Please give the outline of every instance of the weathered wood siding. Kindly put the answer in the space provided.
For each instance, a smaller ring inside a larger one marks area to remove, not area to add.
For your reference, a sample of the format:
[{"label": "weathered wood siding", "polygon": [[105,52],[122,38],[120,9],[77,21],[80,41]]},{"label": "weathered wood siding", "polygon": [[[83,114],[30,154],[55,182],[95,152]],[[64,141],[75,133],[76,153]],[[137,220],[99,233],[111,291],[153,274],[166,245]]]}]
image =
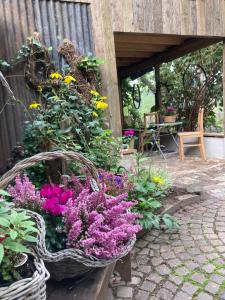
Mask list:
[{"label": "weathered wood siding", "polygon": [[[77,47],[81,54],[87,54],[93,51],[91,16],[90,5],[85,3],[75,3],[80,1],[68,0],[0,0],[0,59],[4,59],[8,60],[14,56],[29,35],[36,31],[40,32],[44,43],[48,46],[52,46],[54,50],[52,53],[53,58],[58,64],[63,63],[58,60],[57,50],[56,50],[60,42],[65,38],[70,39]],[[10,152],[17,141],[20,141],[23,131],[24,114],[22,106],[17,105],[8,105],[4,107],[7,97],[0,83],[0,168],[5,166],[7,160],[10,156]],[[17,98],[21,100],[26,106],[32,101],[34,101],[36,96],[30,93],[26,87],[23,76],[23,69],[20,64],[13,72],[16,76],[7,78]]]},{"label": "weathered wood siding", "polygon": [[111,4],[113,20],[113,31],[118,32],[149,33],[172,34],[179,35],[202,36],[225,36],[225,0],[122,0],[111,0]]}]

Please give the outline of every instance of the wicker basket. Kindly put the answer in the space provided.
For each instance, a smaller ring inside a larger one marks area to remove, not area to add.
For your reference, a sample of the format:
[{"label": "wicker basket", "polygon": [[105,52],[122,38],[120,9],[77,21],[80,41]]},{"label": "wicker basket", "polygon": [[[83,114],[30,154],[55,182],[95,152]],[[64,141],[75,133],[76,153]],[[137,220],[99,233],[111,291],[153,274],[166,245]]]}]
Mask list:
[{"label": "wicker basket", "polygon": [[45,300],[46,298],[46,283],[45,283],[49,278],[50,277],[48,272],[45,267],[43,261],[35,258],[34,263],[36,270],[31,278],[27,278],[17,281],[9,286],[0,288],[0,299],[3,300]]},{"label": "wicker basket", "polygon": [[[94,268],[104,267],[127,255],[131,250],[135,242],[135,238],[127,243],[126,251],[119,256],[109,260],[103,259],[99,259],[93,256],[86,257],[81,249],[75,249],[71,248],[62,250],[55,253],[51,253],[46,249],[45,240],[45,235],[46,233],[44,220],[39,214],[29,211],[26,212],[35,220],[40,233],[38,237],[38,242],[35,250],[38,256],[43,259],[48,270],[52,278],[59,281],[66,278],[71,278],[79,276],[88,272]],[[55,151],[57,152],[46,152],[35,155],[18,163],[0,179],[0,188],[6,187],[21,171],[34,165],[43,160],[52,160],[60,158],[74,160],[78,161],[84,165],[90,173],[93,179],[92,182],[92,188],[97,190],[98,175],[97,171],[92,162],[75,152]]]}]

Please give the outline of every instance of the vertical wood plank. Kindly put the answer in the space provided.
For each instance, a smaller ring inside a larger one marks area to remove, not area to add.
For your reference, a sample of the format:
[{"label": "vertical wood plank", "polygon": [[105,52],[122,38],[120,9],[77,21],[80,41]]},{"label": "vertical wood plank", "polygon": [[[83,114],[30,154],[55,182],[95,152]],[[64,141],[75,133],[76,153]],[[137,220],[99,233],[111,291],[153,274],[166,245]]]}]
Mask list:
[{"label": "vertical wood plank", "polygon": [[133,0],[133,21],[135,29],[135,32],[145,32],[144,23],[144,17],[145,4],[145,0]]},{"label": "vertical wood plank", "polygon": [[197,16],[196,1],[189,1],[190,18],[189,23],[190,21],[189,33],[187,34],[192,35],[197,35]]},{"label": "vertical wood plank", "polygon": [[121,2],[122,3],[123,19],[123,25],[124,31],[129,32],[133,32],[134,28],[133,23],[134,19],[133,10],[133,1],[131,0],[121,1],[117,0],[117,2]]},{"label": "vertical wood plank", "polygon": [[196,2],[196,6],[197,22],[197,34],[200,35],[205,35],[206,31],[206,17],[205,4],[205,0],[199,0]]},{"label": "vertical wood plank", "polygon": [[118,83],[116,64],[114,40],[112,22],[112,17],[110,9],[110,1],[98,0],[92,2],[91,7],[93,28],[94,46],[96,55],[104,59],[105,63],[101,68],[103,88],[103,93],[108,96],[109,109],[108,114],[110,128],[111,128],[115,136],[120,136],[122,130],[121,125],[120,104],[119,100]]},{"label": "vertical wood plank", "polygon": [[153,10],[152,12],[153,16],[153,20],[154,26],[153,24],[153,29],[152,33],[162,33],[163,31],[163,27],[162,10],[162,0],[153,0],[151,1],[153,4]]},{"label": "vertical wood plank", "polygon": [[122,32],[125,31],[124,24],[122,16],[123,16],[123,2],[121,1],[111,1],[111,6],[112,16],[113,30],[116,31]]},{"label": "vertical wood plank", "polygon": [[144,30],[147,32],[154,32],[154,22],[153,17],[154,13],[153,12],[154,8],[153,1],[146,1],[145,5],[144,16],[143,15],[144,19]]},{"label": "vertical wood plank", "polygon": [[223,121],[223,130],[225,133],[225,40],[223,43],[223,112],[224,116]]}]

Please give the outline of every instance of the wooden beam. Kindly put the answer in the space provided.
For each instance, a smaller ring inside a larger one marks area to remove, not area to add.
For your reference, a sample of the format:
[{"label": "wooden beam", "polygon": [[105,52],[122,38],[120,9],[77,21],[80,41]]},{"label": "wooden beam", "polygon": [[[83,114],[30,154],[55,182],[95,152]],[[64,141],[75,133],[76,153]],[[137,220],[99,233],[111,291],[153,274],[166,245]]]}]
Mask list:
[{"label": "wooden beam", "polygon": [[142,43],[138,45],[139,44],[131,43],[126,43],[128,44],[121,43],[117,43],[119,44],[115,44],[115,47],[116,51],[125,51],[130,50],[140,52],[144,51],[155,52],[162,52],[166,50],[168,46],[162,45],[158,45],[144,44]]},{"label": "wooden beam", "polygon": [[119,58],[123,57],[124,58],[129,58],[127,59],[132,58],[145,58],[149,57],[154,54],[151,52],[138,52],[130,50],[131,51],[120,51],[116,52],[116,57]]},{"label": "wooden beam", "polygon": [[225,40],[223,43],[223,110],[224,118],[223,122],[224,134],[225,132]]},{"label": "wooden beam", "polygon": [[114,136],[121,136],[122,133],[121,118],[119,111],[120,111],[120,106],[118,86],[117,69],[116,65],[115,50],[114,39],[112,27],[112,21],[110,1],[100,0],[92,0],[90,6],[91,10],[92,22],[92,26],[94,45],[94,49],[95,55],[102,58],[105,63],[101,66],[102,88],[102,95],[108,96],[109,108],[106,113],[109,121],[104,123],[110,127],[112,131]]},{"label": "wooden beam", "polygon": [[115,44],[120,43],[131,43],[140,44],[142,43],[154,45],[180,45],[182,42],[184,38],[183,38],[179,36],[159,35],[152,35],[144,34],[146,35],[138,34],[137,34],[117,33],[114,33],[114,38]]},{"label": "wooden beam", "polygon": [[148,69],[151,67],[159,66],[160,64],[171,61],[177,58],[184,56],[184,55],[195,51],[221,41],[223,39],[219,38],[202,38],[196,39],[192,38],[182,42],[184,43],[178,46],[174,46],[170,48],[166,51],[162,53],[158,54],[156,54],[147,59],[143,59],[141,62],[135,63],[128,67],[121,68],[119,72],[119,77],[123,78],[129,76],[133,73],[137,72],[138,71],[143,71]]}]

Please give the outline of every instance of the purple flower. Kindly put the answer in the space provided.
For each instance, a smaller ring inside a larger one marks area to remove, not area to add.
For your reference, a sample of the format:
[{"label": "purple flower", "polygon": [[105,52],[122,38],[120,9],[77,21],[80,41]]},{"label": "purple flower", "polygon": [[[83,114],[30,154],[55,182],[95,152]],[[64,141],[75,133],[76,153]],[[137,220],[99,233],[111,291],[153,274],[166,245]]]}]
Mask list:
[{"label": "purple flower", "polygon": [[[67,236],[67,246],[82,249],[86,255],[93,255],[100,258],[108,259],[117,256],[126,250],[126,245],[130,240],[134,239],[135,235],[141,228],[136,222],[138,214],[132,213],[129,210],[136,202],[126,201],[127,193],[122,194],[115,197],[106,196],[103,189],[97,192],[91,192],[90,189],[83,189],[77,197],[67,202],[66,207],[63,213],[66,226]],[[112,178],[111,175],[108,179]]]},{"label": "purple flower", "polygon": [[39,210],[42,204],[42,201],[40,196],[40,192],[36,191],[35,187],[29,179],[27,175],[25,174],[22,176],[18,175],[15,179],[15,184],[13,185],[9,185],[8,189],[7,190],[10,195],[11,195],[12,199],[16,206],[28,208],[35,210]]}]

